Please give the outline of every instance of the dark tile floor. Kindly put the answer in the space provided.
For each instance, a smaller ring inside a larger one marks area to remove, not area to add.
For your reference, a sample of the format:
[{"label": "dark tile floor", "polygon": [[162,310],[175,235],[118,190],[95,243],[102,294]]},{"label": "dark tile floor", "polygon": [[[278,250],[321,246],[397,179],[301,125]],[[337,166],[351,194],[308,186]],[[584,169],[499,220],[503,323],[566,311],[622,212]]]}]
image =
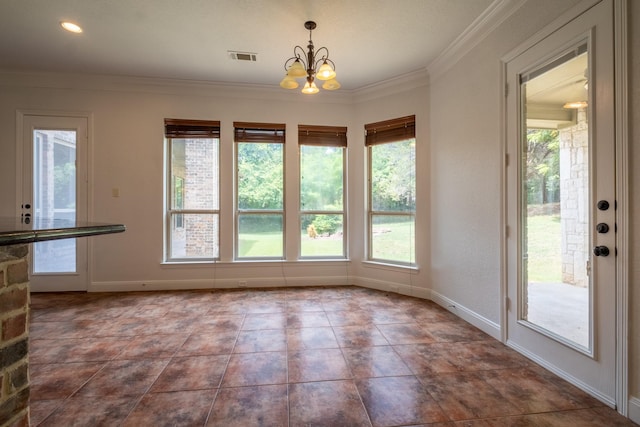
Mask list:
[{"label": "dark tile floor", "polygon": [[355,287],[264,289],[260,290],[128,293],[98,294],[75,293],[33,294],[30,348],[32,426],[308,426],[631,426],[635,425],[602,404],[434,304],[427,301]]}]

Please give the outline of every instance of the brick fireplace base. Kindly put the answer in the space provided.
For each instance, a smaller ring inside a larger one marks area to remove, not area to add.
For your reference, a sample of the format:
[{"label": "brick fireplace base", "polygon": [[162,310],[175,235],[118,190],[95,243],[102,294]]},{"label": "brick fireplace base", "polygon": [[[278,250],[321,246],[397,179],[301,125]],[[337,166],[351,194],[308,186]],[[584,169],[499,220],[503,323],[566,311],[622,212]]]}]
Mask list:
[{"label": "brick fireplace base", "polygon": [[28,245],[0,246],[0,426],[7,426],[16,427],[29,425],[29,386],[28,363],[28,327],[29,305]]}]

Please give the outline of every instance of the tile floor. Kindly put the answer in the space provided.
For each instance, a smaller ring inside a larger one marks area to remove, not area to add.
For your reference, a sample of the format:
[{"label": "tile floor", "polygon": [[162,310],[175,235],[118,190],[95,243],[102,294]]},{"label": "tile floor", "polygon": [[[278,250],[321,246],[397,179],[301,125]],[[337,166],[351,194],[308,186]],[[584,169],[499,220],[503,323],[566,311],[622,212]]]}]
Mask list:
[{"label": "tile floor", "polygon": [[102,294],[71,293],[33,294],[30,348],[32,426],[416,426],[631,426],[635,425],[602,404],[429,301],[355,287],[319,287],[260,290],[124,293]]}]

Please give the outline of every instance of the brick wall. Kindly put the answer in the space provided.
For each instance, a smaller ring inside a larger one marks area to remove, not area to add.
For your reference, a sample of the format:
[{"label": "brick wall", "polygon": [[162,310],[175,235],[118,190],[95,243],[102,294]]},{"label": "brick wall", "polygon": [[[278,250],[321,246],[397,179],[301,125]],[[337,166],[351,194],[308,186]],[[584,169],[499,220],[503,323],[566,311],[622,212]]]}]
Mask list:
[{"label": "brick wall", "polygon": [[[185,144],[185,171],[184,175],[185,181],[184,195],[185,207],[199,209],[217,209],[217,184],[219,175],[218,168],[218,144],[212,140],[186,139]],[[203,216],[197,215],[185,215],[185,242],[186,256],[218,256],[218,225],[217,216],[207,215]]]},{"label": "brick wall", "polygon": [[29,289],[28,268],[27,260],[28,250],[27,245],[0,247],[0,427],[9,426],[16,427],[29,425],[28,332]]}]

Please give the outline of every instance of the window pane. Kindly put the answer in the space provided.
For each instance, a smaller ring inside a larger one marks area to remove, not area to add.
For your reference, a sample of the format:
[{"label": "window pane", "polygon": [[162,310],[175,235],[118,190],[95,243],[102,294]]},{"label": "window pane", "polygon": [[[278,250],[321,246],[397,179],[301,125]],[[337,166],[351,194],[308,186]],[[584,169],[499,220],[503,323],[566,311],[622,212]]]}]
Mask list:
[{"label": "window pane", "polygon": [[215,210],[219,209],[218,184],[219,175],[218,166],[218,139],[172,139],[171,144],[171,172],[172,178],[171,209],[208,209]]},{"label": "window pane", "polygon": [[313,210],[336,211],[342,211],[343,207],[343,148],[337,147],[300,145],[300,169],[301,176],[300,189],[301,211]]},{"label": "window pane", "polygon": [[[520,318],[548,331],[554,338],[572,342],[587,350],[592,343],[591,282],[589,271],[592,235],[590,222],[591,190],[590,161],[594,157],[587,104],[578,102],[573,112],[567,108],[572,103],[590,99],[585,77],[590,75],[587,44],[571,50],[571,55],[584,49],[584,53],[564,57],[564,61],[532,71],[521,85],[521,109],[527,113],[522,122],[521,150],[522,220],[521,248],[522,254],[520,292],[523,297],[521,301]],[[543,102],[551,93],[558,104],[557,109],[568,113],[565,121],[553,121],[555,116],[539,115],[543,104],[548,112],[550,107]]]},{"label": "window pane", "polygon": [[371,181],[372,211],[410,212],[415,210],[415,138],[403,141],[371,146]]},{"label": "window pane", "polygon": [[240,214],[238,226],[238,258],[248,257],[274,257],[279,258],[283,257],[283,215],[279,214]]},{"label": "window pane", "polygon": [[275,143],[237,143],[238,154],[238,209],[243,210],[267,210],[272,209],[279,210],[283,209],[283,144]]},{"label": "window pane", "polygon": [[301,215],[301,256],[305,257],[322,256],[344,256],[343,233],[343,215]]},{"label": "window pane", "polygon": [[[76,220],[76,132],[61,130],[34,130],[33,137],[34,144],[33,185],[33,202],[34,216],[38,218]],[[33,273],[76,273],[76,239],[66,239],[64,240],[35,243],[33,249]]]},{"label": "window pane", "polygon": [[415,218],[411,215],[373,215],[372,220],[371,245],[371,259],[392,261],[413,264],[415,260]]},{"label": "window pane", "polygon": [[171,217],[171,228],[170,232],[171,240],[171,258],[217,258],[219,253],[219,216],[216,214],[192,214],[174,213]]}]

